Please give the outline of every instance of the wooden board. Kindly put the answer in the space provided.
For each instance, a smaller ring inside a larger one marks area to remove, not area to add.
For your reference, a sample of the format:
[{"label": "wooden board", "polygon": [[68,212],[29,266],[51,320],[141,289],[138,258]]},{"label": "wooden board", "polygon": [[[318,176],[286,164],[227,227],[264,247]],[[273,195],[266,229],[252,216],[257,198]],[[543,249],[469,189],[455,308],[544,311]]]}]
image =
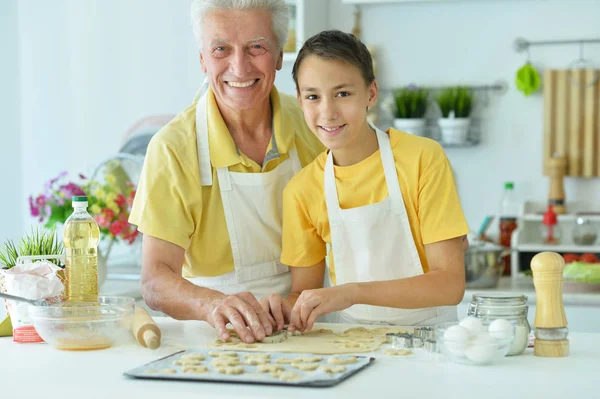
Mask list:
[{"label": "wooden board", "polygon": [[567,156],[567,176],[584,177],[600,177],[600,69],[576,69],[574,70],[544,70],[544,129],[543,160],[544,174],[548,176],[548,160],[554,153]]},{"label": "wooden board", "polygon": [[223,350],[248,351],[255,352],[272,352],[326,354],[343,354],[371,352],[377,350],[379,346],[386,342],[386,334],[390,332],[397,333],[408,331],[402,328],[383,328],[367,329],[362,327],[346,329],[344,332],[336,333],[328,329],[319,329],[297,336],[289,334],[287,339],[280,343],[261,343],[247,344],[240,342],[223,342],[217,339],[213,344],[206,345],[210,348],[215,348]]}]

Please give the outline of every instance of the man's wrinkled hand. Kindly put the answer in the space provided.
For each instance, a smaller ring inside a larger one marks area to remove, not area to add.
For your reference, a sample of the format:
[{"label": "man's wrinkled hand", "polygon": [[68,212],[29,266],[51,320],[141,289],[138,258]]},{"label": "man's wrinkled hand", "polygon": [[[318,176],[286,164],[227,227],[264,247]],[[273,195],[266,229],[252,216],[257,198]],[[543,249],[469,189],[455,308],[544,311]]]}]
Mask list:
[{"label": "man's wrinkled hand", "polygon": [[272,334],[276,326],[276,322],[270,314],[263,309],[257,299],[249,292],[238,293],[220,298],[214,302],[207,321],[216,329],[220,338],[225,341],[229,341],[231,337],[225,326],[230,322],[242,341],[246,343],[252,343],[257,340],[262,340],[264,337]]}]

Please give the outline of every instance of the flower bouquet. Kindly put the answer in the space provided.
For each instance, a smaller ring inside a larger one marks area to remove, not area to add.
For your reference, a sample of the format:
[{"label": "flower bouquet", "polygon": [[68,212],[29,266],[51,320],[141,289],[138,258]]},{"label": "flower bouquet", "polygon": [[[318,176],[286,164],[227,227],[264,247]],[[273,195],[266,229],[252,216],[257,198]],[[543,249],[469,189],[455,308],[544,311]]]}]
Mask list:
[{"label": "flower bouquet", "polygon": [[120,241],[130,245],[134,243],[139,234],[136,227],[128,223],[128,219],[135,194],[134,184],[128,179],[117,172],[121,169],[115,160],[114,165],[109,165],[112,173],[106,173],[101,181],[89,179],[80,173],[76,180],[67,181],[68,173],[64,171],[46,183],[42,192],[29,198],[30,213],[48,228],[52,228],[59,224],[63,224],[73,211],[71,197],[84,195],[88,197],[88,211],[98,224],[103,245],[98,251],[99,276],[101,272],[100,268],[104,266],[114,242]]}]

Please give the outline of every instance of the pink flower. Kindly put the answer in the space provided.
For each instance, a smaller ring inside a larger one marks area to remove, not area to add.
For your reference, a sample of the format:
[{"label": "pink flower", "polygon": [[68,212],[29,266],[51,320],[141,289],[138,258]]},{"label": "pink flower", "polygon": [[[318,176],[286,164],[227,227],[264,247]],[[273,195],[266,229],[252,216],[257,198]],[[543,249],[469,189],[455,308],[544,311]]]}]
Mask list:
[{"label": "pink flower", "polygon": [[111,220],[107,218],[106,217],[104,214],[97,214],[93,216],[100,228],[106,229],[110,226]]},{"label": "pink flower", "polygon": [[120,234],[127,225],[127,222],[123,221],[116,221],[111,224],[111,225],[109,230],[112,235],[116,237]]},{"label": "pink flower", "polygon": [[115,198],[115,203],[121,208],[126,201],[125,196],[124,198],[123,194],[118,194],[116,200]]},{"label": "pink flower", "polygon": [[38,207],[35,204],[33,200],[33,196],[30,195],[29,198],[29,204],[31,216],[36,217],[40,216],[40,212]]},{"label": "pink flower", "polygon": [[114,211],[112,209],[108,208],[104,208],[102,211],[102,213],[107,219],[107,220],[111,221],[114,219],[115,215]]}]

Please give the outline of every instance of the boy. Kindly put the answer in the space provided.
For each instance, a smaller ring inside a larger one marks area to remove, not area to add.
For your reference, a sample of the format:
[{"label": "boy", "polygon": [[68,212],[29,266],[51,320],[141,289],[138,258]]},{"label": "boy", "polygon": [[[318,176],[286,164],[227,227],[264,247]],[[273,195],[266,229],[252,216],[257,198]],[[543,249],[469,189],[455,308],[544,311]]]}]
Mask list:
[{"label": "boy", "polygon": [[[434,141],[392,129],[382,132],[367,122],[367,110],[377,101],[378,87],[374,77],[371,57],[366,47],[352,35],[336,31],[324,31],[308,39],[300,51],[293,68],[298,98],[308,126],[328,149],[290,180],[284,192],[282,263],[292,266],[292,289],[287,301],[292,305],[289,331],[311,329],[317,317],[337,311],[342,322],[375,324],[420,325],[456,320],[456,305],[463,297],[465,284],[463,239],[469,230],[462,211],[450,165],[440,145]],[[322,288],[327,244],[330,248],[328,265],[329,287]]]}]

